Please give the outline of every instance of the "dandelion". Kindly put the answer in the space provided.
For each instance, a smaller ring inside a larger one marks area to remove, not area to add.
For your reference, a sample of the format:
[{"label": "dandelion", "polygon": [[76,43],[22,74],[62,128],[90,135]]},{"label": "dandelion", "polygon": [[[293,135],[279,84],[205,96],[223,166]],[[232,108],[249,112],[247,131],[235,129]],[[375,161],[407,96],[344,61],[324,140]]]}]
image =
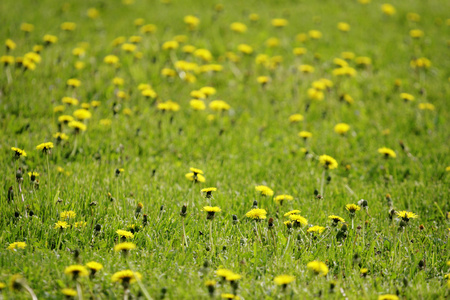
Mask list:
[{"label": "dandelion", "polygon": [[75,133],[79,133],[81,131],[86,131],[87,127],[84,123],[77,121],[70,121],[68,124],[69,127],[74,129],[75,131]]},{"label": "dandelion", "polygon": [[206,180],[204,176],[200,174],[196,174],[192,172],[190,173],[185,174],[185,176],[188,180],[193,181],[196,183],[201,182],[205,182],[205,180]]},{"label": "dandelion", "polygon": [[119,62],[119,58],[115,55],[107,55],[106,57],[105,55],[104,62],[107,64],[111,65],[115,65]]},{"label": "dandelion", "polygon": [[65,268],[64,272],[66,275],[70,275],[74,281],[78,279],[78,277],[84,277],[89,275],[89,273],[85,267],[81,265],[72,265]]},{"label": "dandelion", "polygon": [[346,209],[349,213],[354,215],[356,211],[359,211],[361,209],[360,206],[359,206],[355,204],[347,204],[345,207]]},{"label": "dandelion", "polygon": [[300,65],[298,68],[299,71],[306,74],[312,73],[316,70],[315,69],[313,66],[304,64],[305,65]]},{"label": "dandelion", "polygon": [[63,211],[62,213],[61,211],[60,218],[63,219],[71,219],[75,218],[76,214],[74,211]]},{"label": "dandelion", "polygon": [[194,99],[190,100],[190,106],[193,110],[198,111],[204,110],[206,109],[206,105],[205,104],[202,100],[201,100]]},{"label": "dandelion", "polygon": [[[38,299],[35,294],[33,290],[31,288],[27,283],[25,279],[20,274],[16,274],[12,276],[11,276],[9,284],[10,290],[15,291],[19,291],[23,289],[25,289],[30,295],[33,300],[37,300]],[[2,295],[0,293],[0,295],[1,297]],[[1,286],[1,282],[0,284]],[[0,291],[1,292],[1,288]]]},{"label": "dandelion", "polygon": [[75,228],[82,228],[87,226],[87,222],[81,221],[77,222],[74,223]]},{"label": "dandelion", "polygon": [[189,30],[195,30],[198,26],[200,22],[200,19],[196,17],[191,15],[188,15],[184,17],[184,23],[188,25]]},{"label": "dandelion", "polygon": [[89,261],[86,265],[90,270],[91,271],[90,276],[91,278],[95,276],[96,272],[102,269],[103,269],[103,265],[99,263],[92,261],[90,263]]},{"label": "dandelion", "polygon": [[42,150],[43,153],[47,153],[50,152],[50,151],[54,146],[52,142],[44,142],[46,143],[42,143],[37,146],[36,145],[36,150]]},{"label": "dandelion", "polygon": [[26,23],[22,23],[20,27],[20,31],[21,30],[27,33],[34,31],[34,27],[35,28],[33,24]]},{"label": "dandelion", "polygon": [[62,23],[60,27],[61,27],[62,30],[67,31],[74,31],[76,28],[76,23],[70,22],[66,22]]},{"label": "dandelion", "polygon": [[290,116],[289,117],[289,122],[292,123],[297,123],[303,121],[304,119],[303,115],[299,114],[294,114]]},{"label": "dandelion", "polygon": [[255,189],[256,191],[261,192],[259,193],[263,196],[273,196],[274,193],[273,190],[266,186],[260,185],[258,186],[256,186]]},{"label": "dandelion", "polygon": [[396,153],[391,149],[384,147],[378,149],[378,153],[382,154],[383,156],[384,154],[384,158],[388,159],[389,158],[396,158]]},{"label": "dandelion", "polygon": [[288,21],[285,19],[279,18],[275,18],[271,20],[272,27],[273,26],[277,28],[279,28],[286,27],[288,25]]},{"label": "dandelion", "polygon": [[222,100],[215,100],[210,102],[209,107],[214,111],[222,112],[227,111],[231,108],[229,104]]},{"label": "dandelion", "polygon": [[54,134],[53,133],[53,137],[58,141],[56,142],[60,142],[64,140],[68,140],[69,137],[64,133],[58,132]]},{"label": "dandelion", "polygon": [[201,88],[200,89],[200,93],[201,91],[204,95],[208,96],[208,97],[213,95],[216,94],[217,91],[216,90],[214,87],[206,86]]},{"label": "dandelion", "polygon": [[79,109],[75,111],[74,110],[73,116],[79,120],[83,120],[90,119],[92,116],[91,112],[85,109]]},{"label": "dandelion", "polygon": [[206,198],[210,198],[212,197],[212,193],[213,191],[217,191],[217,188],[213,187],[208,187],[210,188],[205,188],[201,190],[202,193],[206,193],[205,196]]},{"label": "dandelion", "polygon": [[298,214],[302,211],[298,210],[292,210],[284,214],[284,217],[289,217],[289,216]]},{"label": "dandelion", "polygon": [[292,283],[295,279],[295,277],[290,275],[278,275],[280,276],[276,276],[274,279],[275,284],[282,286],[282,289],[285,290],[288,284]]},{"label": "dandelion", "polygon": [[54,228],[57,229],[63,230],[64,229],[70,227],[70,226],[67,222],[63,221],[57,221],[59,222],[55,223]]},{"label": "dandelion", "polygon": [[81,81],[77,79],[73,78],[72,79],[68,79],[66,83],[68,87],[73,87],[73,88],[81,86]]},{"label": "dandelion", "polygon": [[274,198],[274,201],[281,206],[283,205],[284,201],[292,201],[293,199],[294,198],[290,195],[279,195]]},{"label": "dandelion", "polygon": [[239,298],[239,296],[229,293],[222,293],[221,296],[222,299],[227,299],[238,300]]},{"label": "dandelion", "polygon": [[257,82],[262,85],[264,86],[265,85],[269,83],[270,81],[270,77],[266,76],[258,76],[257,78]]},{"label": "dandelion", "polygon": [[325,231],[326,228],[321,226],[316,226],[318,225],[314,226],[313,226],[307,229],[307,232],[312,234],[315,235],[315,234],[319,235],[324,231]]},{"label": "dandelion", "polygon": [[120,229],[115,232],[123,239],[134,238],[134,234],[130,232],[125,230],[120,230]]},{"label": "dandelion", "polygon": [[307,264],[307,268],[312,271],[315,275],[324,276],[326,276],[329,270],[326,264],[322,262],[318,261],[312,261]]},{"label": "dandelion", "polygon": [[317,40],[322,38],[322,33],[320,31],[316,30],[310,30],[308,33],[308,34],[311,39]]},{"label": "dandelion", "polygon": [[209,220],[215,219],[214,218],[216,212],[220,212],[222,210],[218,207],[205,206],[204,208],[203,206],[203,211],[207,212],[208,213],[207,218]]},{"label": "dandelion", "polygon": [[302,47],[298,47],[293,49],[293,54],[297,56],[301,56],[307,53],[307,49]]},{"label": "dandelion", "polygon": [[419,39],[420,38],[424,36],[424,32],[422,30],[418,29],[414,29],[410,30],[409,34],[411,38]]},{"label": "dandelion", "polygon": [[167,41],[163,43],[162,48],[164,50],[174,50],[178,48],[179,47],[179,43],[176,41]]},{"label": "dandelion", "polygon": [[27,245],[26,244],[25,242],[15,242],[8,245],[7,250],[15,251],[17,249],[25,249]]},{"label": "dandelion", "polygon": [[435,110],[435,106],[433,104],[429,103],[420,103],[419,105],[419,109],[422,110],[426,110],[433,111]]},{"label": "dandelion", "polygon": [[61,293],[67,297],[65,298],[71,299],[69,298],[73,298],[77,296],[77,291],[73,289],[69,288],[65,288],[61,290]]},{"label": "dandelion", "polygon": [[343,31],[341,32],[346,32],[350,31],[350,25],[347,23],[343,22],[339,22],[337,25],[338,30]]},{"label": "dandelion", "polygon": [[133,272],[132,270],[125,270],[114,273],[110,280],[113,282],[120,282],[125,290],[125,294],[129,293],[128,292],[128,289],[130,284],[142,279],[142,275],[141,274],[137,272]]},{"label": "dandelion", "polygon": [[360,271],[360,273],[362,277],[366,277],[368,273],[369,270],[366,268],[361,268]]},{"label": "dandelion", "polygon": [[208,290],[208,292],[210,296],[211,297],[215,296],[214,295],[216,283],[216,281],[212,280],[206,280],[208,281],[204,281],[206,282],[204,283]]},{"label": "dandelion", "polygon": [[386,15],[389,16],[391,16],[395,14],[396,12],[396,10],[394,6],[390,4],[383,4],[381,7],[382,12]]},{"label": "dandelion", "polygon": [[124,243],[120,243],[114,246],[114,251],[117,252],[122,252],[123,254],[127,254],[128,252],[128,251],[136,249],[136,245],[134,243],[128,242],[122,242]]},{"label": "dandelion", "polygon": [[247,26],[244,24],[240,22],[235,22],[230,25],[230,29],[235,32],[239,33],[243,33],[247,31]]},{"label": "dandelion", "polygon": [[267,211],[264,209],[255,208],[246,213],[245,216],[251,219],[258,220],[266,219]]},{"label": "dandelion", "polygon": [[335,124],[334,131],[337,133],[341,135],[344,135],[349,131],[350,127],[348,124],[344,123],[338,123],[336,126]]},{"label": "dandelion", "polygon": [[400,98],[406,102],[409,102],[414,101],[415,97],[413,95],[406,93],[401,93],[400,96]]},{"label": "dandelion", "polygon": [[293,214],[289,215],[289,218],[292,222],[293,227],[295,227],[295,228],[308,225],[308,220],[302,216],[301,216],[297,214]]},{"label": "dandelion", "polygon": [[238,45],[238,51],[243,53],[244,54],[249,55],[253,53],[253,48],[250,46],[246,44],[242,44]]},{"label": "dandelion", "polygon": [[398,211],[400,212],[396,212],[396,215],[401,218],[402,218],[403,221],[407,222],[411,219],[419,218],[418,217],[418,215],[414,214],[416,213],[405,211]]},{"label": "dandelion", "polygon": [[16,159],[20,158],[21,156],[26,157],[27,155],[25,151],[19,148],[13,147],[11,147],[11,150],[14,151],[14,155]]},{"label": "dandelion", "polygon": [[143,25],[140,29],[140,32],[145,34],[149,34],[153,33],[157,31],[157,26],[153,24],[145,24],[147,25]]},{"label": "dandelion", "polygon": [[378,296],[378,300],[399,300],[399,297],[397,295],[389,294],[383,294],[385,295],[380,295]]},{"label": "dandelion", "polygon": [[343,218],[336,215],[332,215],[328,216],[328,220],[329,219],[333,221],[332,226],[337,226],[337,225],[340,221],[341,223],[345,223],[345,220]]},{"label": "dandelion", "polygon": [[324,166],[325,170],[330,170],[335,169],[338,167],[338,163],[337,162],[333,157],[326,155],[321,155],[319,158],[319,163]]},{"label": "dandelion", "polygon": [[46,45],[55,44],[58,40],[58,38],[56,36],[47,34],[45,36],[44,34],[43,41],[44,41]]}]

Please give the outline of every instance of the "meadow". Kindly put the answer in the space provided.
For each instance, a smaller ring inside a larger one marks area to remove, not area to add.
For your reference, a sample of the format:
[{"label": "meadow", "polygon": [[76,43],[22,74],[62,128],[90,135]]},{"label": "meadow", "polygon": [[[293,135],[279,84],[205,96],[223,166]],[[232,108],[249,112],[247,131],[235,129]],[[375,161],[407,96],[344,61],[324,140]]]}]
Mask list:
[{"label": "meadow", "polygon": [[403,299],[448,299],[450,295],[450,160],[449,155],[450,33],[450,2],[437,0],[266,1],[144,0],[103,1],[9,0],[0,1],[0,43],[0,160],[2,167],[0,201],[0,299]]}]

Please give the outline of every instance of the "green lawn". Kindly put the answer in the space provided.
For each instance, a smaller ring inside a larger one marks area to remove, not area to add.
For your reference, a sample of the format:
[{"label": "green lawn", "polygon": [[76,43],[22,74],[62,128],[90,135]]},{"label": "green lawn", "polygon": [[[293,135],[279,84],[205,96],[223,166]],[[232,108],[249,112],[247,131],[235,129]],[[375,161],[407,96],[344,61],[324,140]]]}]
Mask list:
[{"label": "green lawn", "polygon": [[[450,219],[449,98],[450,90],[450,1],[391,1],[395,12],[380,1],[223,1],[101,1],[1,1],[0,6],[0,42],[6,43],[0,52],[0,152],[2,192],[0,198],[0,289],[4,299],[28,299],[33,292],[38,299],[62,299],[77,289],[76,299],[206,299],[210,297],[234,299],[396,299],[448,299],[450,290]],[[82,267],[74,267],[76,276],[64,273],[67,267],[95,261],[104,267],[89,277]],[[115,247],[126,240],[137,247],[126,252],[115,251]],[[345,205],[359,203],[360,210],[351,215]],[[220,207],[210,220],[204,206]],[[44,142],[54,143],[50,151],[35,149]],[[291,195],[293,200],[275,201],[277,195]],[[265,196],[254,187],[262,185],[270,188]],[[331,221],[331,214],[344,218],[346,223]],[[215,187],[210,199],[201,189]],[[251,214],[260,220],[245,215],[255,207],[264,210]],[[116,230],[125,230],[129,238],[121,238]],[[192,174],[186,177],[192,167],[205,174]],[[301,210],[292,216],[283,216],[291,210]],[[324,166],[322,155],[331,156]],[[313,260],[320,269],[312,272]],[[133,270],[128,274],[115,272]]]}]

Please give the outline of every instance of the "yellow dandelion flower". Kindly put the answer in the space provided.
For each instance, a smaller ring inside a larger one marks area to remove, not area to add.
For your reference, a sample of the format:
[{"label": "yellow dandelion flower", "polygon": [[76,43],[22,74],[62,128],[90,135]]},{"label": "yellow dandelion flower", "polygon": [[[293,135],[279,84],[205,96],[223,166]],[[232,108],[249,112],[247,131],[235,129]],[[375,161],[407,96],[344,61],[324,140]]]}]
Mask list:
[{"label": "yellow dandelion flower", "polygon": [[301,65],[298,68],[299,71],[306,74],[311,73],[312,73],[316,70],[315,69],[313,66],[305,64]]},{"label": "yellow dandelion flower", "polygon": [[173,40],[171,41],[167,41],[163,43],[162,48],[164,50],[174,50],[178,48],[179,47],[179,43],[177,41]]},{"label": "yellow dandelion flower", "polygon": [[61,290],[61,293],[66,296],[69,297],[76,297],[77,295],[77,291],[73,289],[69,288],[65,288]]},{"label": "yellow dandelion flower", "polygon": [[92,116],[91,112],[85,109],[79,109],[75,111],[74,110],[73,116],[79,120],[83,120],[90,119]]},{"label": "yellow dandelion flower", "polygon": [[348,211],[352,214],[356,213],[355,212],[360,210],[361,209],[360,206],[359,206],[355,204],[347,204],[345,207],[347,211]]},{"label": "yellow dandelion flower", "polygon": [[396,212],[396,215],[400,217],[405,221],[409,221],[409,219],[413,219],[418,218],[418,215],[414,214],[416,213],[405,211],[398,211],[400,212]]},{"label": "yellow dandelion flower", "polygon": [[74,278],[79,277],[84,277],[89,275],[89,273],[85,267],[81,265],[72,265],[65,268],[64,272],[66,275],[70,275],[74,277]]},{"label": "yellow dandelion flower", "polygon": [[378,149],[378,153],[383,154],[385,158],[396,158],[396,153],[391,149],[384,147]]},{"label": "yellow dandelion flower", "polygon": [[337,162],[333,157],[326,155],[321,155],[319,158],[319,163],[324,166],[325,169],[331,169],[329,170],[335,169],[338,167],[338,163]]},{"label": "yellow dandelion flower", "polygon": [[271,20],[272,27],[273,26],[277,28],[281,28],[284,27],[288,25],[288,21],[286,19],[280,18],[275,18]]},{"label": "yellow dandelion flower", "polygon": [[284,214],[284,217],[287,217],[293,215],[298,214],[302,211],[298,210],[292,210]]},{"label": "yellow dandelion flower", "polygon": [[337,133],[341,135],[344,135],[349,131],[350,127],[348,124],[344,123],[338,123],[336,126],[335,124],[334,131]]},{"label": "yellow dandelion flower", "polygon": [[391,294],[383,294],[385,295],[380,295],[378,296],[378,300],[399,300],[399,297],[397,295]]},{"label": "yellow dandelion flower", "polygon": [[345,220],[343,218],[336,215],[332,215],[328,216],[328,219],[332,220],[334,224],[335,223],[336,224],[340,222],[345,223]]},{"label": "yellow dandelion flower", "polygon": [[75,129],[77,131],[85,131],[87,128],[88,127],[84,124],[78,121],[72,121],[68,123],[68,126],[71,128]]},{"label": "yellow dandelion flower", "polygon": [[200,19],[196,17],[191,15],[188,15],[184,17],[184,23],[187,24],[189,29],[191,30],[195,30],[198,26],[200,23]]},{"label": "yellow dandelion flower", "polygon": [[234,22],[230,25],[230,29],[235,32],[239,33],[243,33],[247,31],[247,27],[244,23],[238,22]]},{"label": "yellow dandelion flower", "polygon": [[282,194],[284,195],[279,195],[274,198],[274,201],[278,203],[280,205],[282,205],[284,201],[292,201],[293,199],[294,198],[290,195],[286,195]]},{"label": "yellow dandelion flower", "polygon": [[62,229],[60,230],[70,227],[70,226],[67,222],[63,221],[57,221],[59,222],[55,223],[54,228],[57,229]]},{"label": "yellow dandelion flower", "polygon": [[382,4],[381,9],[384,14],[390,16],[394,15],[396,12],[396,10],[394,6],[390,4]]},{"label": "yellow dandelion flower", "polygon": [[310,30],[308,33],[308,34],[311,39],[315,39],[316,40],[322,38],[322,33],[320,31],[316,30]]},{"label": "yellow dandelion flower", "polygon": [[119,58],[115,55],[107,55],[106,57],[105,55],[104,62],[111,65],[115,65],[119,62]]},{"label": "yellow dandelion flower", "polygon": [[295,279],[295,277],[290,275],[279,275],[280,276],[276,276],[274,279],[275,284],[283,286],[288,285],[286,284],[292,283]]},{"label": "yellow dandelion flower", "polygon": [[134,234],[128,231],[122,230],[118,229],[120,230],[117,230],[116,232],[120,237],[125,238],[134,238]]},{"label": "yellow dandelion flower", "polygon": [[76,214],[75,212],[70,210],[71,211],[65,211],[61,212],[60,217],[62,219],[71,219],[75,218]]},{"label": "yellow dandelion flower", "polygon": [[313,272],[317,275],[322,276],[326,276],[329,270],[326,264],[322,262],[318,261],[312,261],[307,264],[307,268]]},{"label": "yellow dandelion flower", "polygon": [[253,48],[250,46],[246,44],[242,44],[238,45],[238,51],[243,53],[244,54],[249,55],[253,53]]},{"label": "yellow dandelion flower", "polygon": [[25,249],[27,245],[25,242],[16,242],[9,244],[9,246],[7,247],[7,251],[8,250]]},{"label": "yellow dandelion flower", "polygon": [[255,209],[253,209],[246,213],[245,216],[249,218],[258,220],[265,219],[266,219],[267,212],[265,209],[261,209],[257,208]]},{"label": "yellow dandelion flower", "polygon": [[338,30],[343,31],[341,32],[346,32],[350,31],[350,25],[347,23],[343,22],[339,22],[337,25]]},{"label": "yellow dandelion flower", "polygon": [[274,193],[273,190],[266,186],[260,185],[258,186],[256,186],[255,189],[256,191],[261,192],[259,193],[263,196],[273,196]]},{"label": "yellow dandelion flower", "polygon": [[298,136],[306,140],[307,139],[312,137],[312,133],[307,131],[302,131],[298,133]]},{"label": "yellow dandelion flower", "polygon": [[401,93],[400,96],[400,98],[406,102],[413,101],[414,101],[415,97],[413,95],[406,93]]},{"label": "yellow dandelion flower", "polygon": [[231,108],[229,104],[222,100],[215,100],[210,102],[209,106],[213,111],[217,111],[220,112],[229,110]]},{"label": "yellow dandelion flower", "polygon": [[122,242],[124,243],[120,243],[114,246],[114,251],[116,252],[123,251],[127,251],[131,250],[136,249],[136,245],[134,243],[128,242]]},{"label": "yellow dandelion flower", "polygon": [[303,225],[304,226],[308,225],[308,220],[302,216],[301,216],[297,214],[291,214],[290,213],[289,218],[293,223],[294,226],[299,226]]},{"label": "yellow dandelion flower", "polygon": [[307,232],[310,233],[315,234],[319,234],[319,235],[324,231],[325,231],[326,228],[321,226],[316,226],[318,225],[314,226],[313,226],[307,229]]},{"label": "yellow dandelion flower", "polygon": [[36,145],[36,150],[43,150],[41,151],[46,152],[53,148],[54,146],[52,142],[44,142],[46,143],[42,143],[37,146]]},{"label": "yellow dandelion flower", "polygon": [[153,33],[157,31],[157,26],[153,24],[145,24],[147,25],[143,25],[140,29],[140,32],[146,34],[148,34]]},{"label": "yellow dandelion flower", "polygon": [[112,282],[129,283],[133,283],[137,281],[142,279],[142,275],[140,273],[131,271],[132,270],[125,270],[117,272],[111,277]]},{"label": "yellow dandelion flower", "polygon": [[192,172],[190,173],[185,174],[185,176],[188,180],[198,182],[205,182],[205,180],[206,180],[204,176],[200,174],[195,174]]},{"label": "yellow dandelion flower", "polygon": [[62,30],[67,31],[74,31],[76,28],[76,23],[72,22],[66,22],[62,23],[60,27],[61,27]]},{"label": "yellow dandelion flower", "polygon": [[92,271],[98,271],[102,269],[103,269],[103,265],[99,263],[92,261],[87,263],[86,262],[86,266]]},{"label": "yellow dandelion flower", "polygon": [[11,147],[11,150],[14,151],[15,155],[16,158],[22,157],[20,156],[26,157],[27,155],[25,151],[19,148],[13,147]]},{"label": "yellow dandelion flower", "polygon": [[26,23],[22,23],[20,27],[20,30],[28,33],[34,31],[34,27],[35,28],[33,24]]},{"label": "yellow dandelion flower", "polygon": [[428,110],[433,111],[435,110],[435,106],[433,104],[429,103],[420,103],[419,105],[419,109],[422,110]]}]

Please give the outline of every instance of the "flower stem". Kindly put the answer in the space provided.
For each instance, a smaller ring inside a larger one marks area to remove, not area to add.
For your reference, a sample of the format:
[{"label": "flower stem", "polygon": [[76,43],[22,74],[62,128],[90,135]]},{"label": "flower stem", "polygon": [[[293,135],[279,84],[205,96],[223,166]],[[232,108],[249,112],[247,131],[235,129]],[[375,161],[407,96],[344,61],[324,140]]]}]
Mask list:
[{"label": "flower stem", "polygon": [[214,247],[213,232],[213,220],[210,220],[210,240],[211,252],[213,255],[214,251]]},{"label": "flower stem", "polygon": [[79,282],[77,280],[76,285],[78,298],[79,300],[83,300],[82,291],[81,287]]},{"label": "flower stem", "polygon": [[32,300],[36,300],[38,299],[33,290],[33,289],[26,284],[24,284],[23,287],[30,295],[32,299]]},{"label": "flower stem", "polygon": [[324,186],[325,176],[326,170],[323,170],[322,174],[321,185],[320,190],[320,194],[323,198],[324,196]]},{"label": "flower stem", "polygon": [[183,231],[183,234],[184,244],[187,249],[188,245],[185,229],[185,221],[183,217],[182,227]]}]

